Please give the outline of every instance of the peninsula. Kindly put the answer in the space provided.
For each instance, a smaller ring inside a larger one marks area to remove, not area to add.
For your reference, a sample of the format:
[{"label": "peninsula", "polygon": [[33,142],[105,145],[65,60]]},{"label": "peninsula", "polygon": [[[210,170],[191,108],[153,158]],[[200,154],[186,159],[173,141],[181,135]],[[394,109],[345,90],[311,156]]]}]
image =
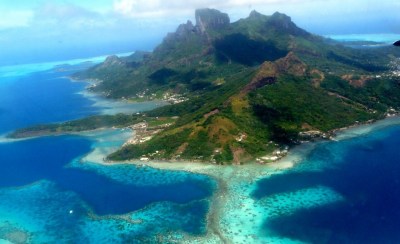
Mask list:
[{"label": "peninsula", "polygon": [[200,9],[195,12],[196,23],[188,22],[180,25],[174,33],[169,33],[153,52],[138,52],[128,57],[109,56],[104,62],[89,69],[74,75],[74,79],[89,79],[97,81],[88,89],[107,97],[132,101],[154,100],[158,99],[167,100],[172,104],[140,114],[107,116],[96,116],[80,120],[49,125],[40,125],[15,131],[9,136],[16,138],[83,131],[107,127],[131,127],[142,132],[143,138],[135,138],[120,149],[107,157],[111,161],[120,161],[136,159],[161,160],[185,160],[214,162],[220,164],[254,162],[267,163],[273,161],[285,154],[291,145],[316,138],[328,138],[335,129],[382,118],[395,113],[400,109],[399,57],[400,51],[391,45],[370,49],[358,49],[346,47],[334,41],[310,33],[300,28],[286,15],[278,12],[268,17],[253,10],[247,18],[231,23],[228,15],[213,9]]}]

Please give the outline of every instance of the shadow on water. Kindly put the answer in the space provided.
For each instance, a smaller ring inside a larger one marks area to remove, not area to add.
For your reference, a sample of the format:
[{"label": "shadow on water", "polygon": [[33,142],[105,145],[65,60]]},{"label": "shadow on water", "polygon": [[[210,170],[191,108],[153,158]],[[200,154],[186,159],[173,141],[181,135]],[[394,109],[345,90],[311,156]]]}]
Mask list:
[{"label": "shadow on water", "polygon": [[[301,209],[290,215],[281,216],[265,221],[264,228],[278,235],[313,243],[395,243],[400,241],[400,184],[400,151],[397,147],[400,143],[400,129],[397,127],[374,133],[385,133],[386,137],[377,139],[371,136],[344,141],[337,143],[327,143],[314,150],[303,164],[312,164],[318,161],[330,162],[336,166],[316,171],[293,171],[282,175],[278,175],[259,181],[256,190],[252,193],[252,198],[259,199],[276,194],[295,191],[305,188],[321,186],[329,187],[343,196],[345,200],[320,207]],[[337,149],[344,153],[339,162],[334,162],[333,155]]]}]

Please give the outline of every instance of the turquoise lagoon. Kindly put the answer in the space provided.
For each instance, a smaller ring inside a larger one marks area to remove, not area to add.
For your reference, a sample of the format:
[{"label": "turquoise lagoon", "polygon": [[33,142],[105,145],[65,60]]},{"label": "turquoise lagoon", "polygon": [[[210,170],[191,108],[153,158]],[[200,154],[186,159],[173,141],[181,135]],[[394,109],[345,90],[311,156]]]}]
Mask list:
[{"label": "turquoise lagoon", "polygon": [[[234,243],[399,243],[400,221],[400,118],[396,117],[339,133],[335,140],[302,145],[293,149],[289,156],[274,164],[264,165],[253,164],[221,167],[209,164],[171,163],[150,163],[152,167],[137,164],[99,165],[105,155],[121,146],[132,135],[130,130],[102,130],[80,134],[12,141],[4,137],[0,138],[0,242],[27,243],[220,243],[225,240]],[[82,96],[86,84],[82,82],[72,82],[64,77],[77,70],[93,64],[70,65],[58,66],[54,69],[25,69],[20,73],[8,69],[7,75],[0,76],[0,134],[6,134],[14,129],[34,124],[68,120],[93,114],[110,113],[127,109],[137,112],[161,105],[152,103],[128,105],[95,97]]]},{"label": "turquoise lagoon", "polygon": [[391,44],[400,39],[400,34],[392,33],[383,33],[379,34],[357,34],[337,35],[325,35],[325,37],[340,41],[346,42],[363,41],[368,41],[380,43]]},{"label": "turquoise lagoon", "polygon": [[392,44],[400,39],[400,34],[396,33],[382,33],[378,34],[358,34],[336,35],[325,35],[326,38],[329,38],[343,43],[351,47],[358,48],[369,48],[387,46],[392,45]]},{"label": "turquoise lagoon", "polygon": [[[182,238],[186,235],[203,235],[206,230],[206,220],[210,201],[216,183],[210,178],[203,175],[173,171],[163,171],[146,167],[140,167],[124,165],[104,166],[96,163],[97,159],[118,148],[131,136],[132,130],[104,130],[78,135],[54,136],[12,141],[4,136],[15,129],[36,124],[64,121],[96,114],[126,112],[135,113],[161,106],[162,102],[155,102],[131,104],[107,100],[94,96],[81,95],[88,83],[71,81],[66,77],[79,70],[94,64],[75,60],[61,63],[37,64],[8,67],[0,67],[0,135],[0,166],[1,170],[0,185],[0,242],[23,243],[91,243],[152,242],[160,240]],[[102,61],[97,57],[94,62]]]}]

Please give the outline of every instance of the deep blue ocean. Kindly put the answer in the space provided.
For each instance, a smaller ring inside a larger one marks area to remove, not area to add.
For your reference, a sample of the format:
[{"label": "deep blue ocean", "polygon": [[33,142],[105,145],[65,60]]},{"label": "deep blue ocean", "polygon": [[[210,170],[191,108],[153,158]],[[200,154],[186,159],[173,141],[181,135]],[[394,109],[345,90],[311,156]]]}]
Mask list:
[{"label": "deep blue ocean", "polygon": [[[320,143],[305,159],[292,169],[280,175],[276,175],[259,181],[252,197],[260,201],[265,198],[296,192],[306,189],[317,189],[322,187],[336,193],[342,199],[321,205],[315,203],[316,207],[299,207],[294,211],[266,220],[263,227],[268,233],[286,237],[308,243],[400,243],[400,126],[397,125],[374,131],[366,135],[336,142]],[[319,197],[319,199],[330,198],[329,194]],[[294,205],[303,205],[298,200]]]},{"label": "deep blue ocean", "polygon": [[[91,99],[81,94],[87,84],[83,82],[72,82],[65,77],[92,64],[88,63],[78,64],[73,61],[73,65],[30,65],[0,68],[0,143],[0,243],[6,240],[12,243],[165,243],[178,242],[188,235],[202,237],[207,233],[207,216],[216,182],[207,176],[177,171],[168,171],[129,165],[104,166],[89,162],[81,163],[84,157],[96,148],[119,147],[126,138],[126,132],[118,130],[97,131],[92,135],[66,135],[14,141],[6,139],[4,135],[16,129],[36,124],[64,121],[101,113],[113,111],[113,105],[103,101],[99,102],[102,98]],[[264,222],[255,233],[261,236],[275,236],[306,243],[400,243],[400,118],[392,122],[359,136],[318,143],[291,168],[254,182],[250,187],[255,190],[249,195],[265,211]],[[129,104],[131,111],[147,110],[160,104]],[[234,196],[229,201],[236,201]]]},{"label": "deep blue ocean", "polygon": [[[106,242],[122,242],[126,240],[134,240],[151,241],[157,234],[176,232],[188,233],[196,235],[205,233],[206,215],[208,211],[208,201],[216,184],[208,177],[186,173],[164,172],[153,169],[137,168],[133,166],[103,166],[97,165],[73,166],[72,163],[91,151],[95,142],[90,137],[67,135],[16,141],[10,141],[2,137],[0,145],[0,239],[18,242],[17,237],[33,243],[56,242],[99,243],[97,237]],[[95,106],[95,102],[79,94],[87,84],[83,82],[73,82],[65,78],[80,69],[87,68],[89,63],[71,66],[66,65],[44,70],[37,65],[37,73],[33,64],[31,68],[8,67],[6,72],[0,73],[0,134],[5,135],[13,130],[31,125],[64,121],[101,113],[104,108]],[[139,110],[147,109],[155,106],[137,104]],[[142,223],[134,225],[125,219]],[[102,233],[94,234],[90,232],[97,231],[104,229]],[[150,221],[158,215],[162,216],[156,221]],[[137,215],[142,215],[139,219],[134,221]],[[125,221],[115,221],[122,217]]]}]

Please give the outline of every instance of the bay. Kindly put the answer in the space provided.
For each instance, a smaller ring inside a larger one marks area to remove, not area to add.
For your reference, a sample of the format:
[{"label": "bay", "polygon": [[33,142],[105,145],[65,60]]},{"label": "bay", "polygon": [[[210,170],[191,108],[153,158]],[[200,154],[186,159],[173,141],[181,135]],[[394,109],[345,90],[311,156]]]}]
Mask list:
[{"label": "bay", "polygon": [[[115,149],[122,145],[127,138],[127,132],[120,130],[100,131],[97,138],[81,135],[54,136],[14,141],[6,139],[5,135],[16,129],[38,124],[60,122],[98,114],[110,114],[122,112],[135,112],[152,109],[163,104],[159,102],[128,104],[104,99],[94,96],[83,96],[87,82],[73,82],[68,78],[72,73],[94,64],[92,63],[77,64],[74,62],[57,65],[50,69],[44,64],[37,64],[3,68],[0,77],[0,134],[4,134],[0,142],[0,166],[1,170],[0,185],[0,239],[10,240],[9,235],[18,233],[21,238],[34,243],[51,242],[93,242],[106,237],[113,242],[136,239],[149,240],[161,233],[178,233],[205,234],[208,199],[212,194],[215,184],[211,179],[205,176],[181,172],[170,172],[144,168],[119,166],[87,165],[80,162],[83,157],[94,150],[96,142],[104,136],[113,135],[116,139],[111,146]],[[157,216],[171,223],[146,221]],[[140,214],[140,224],[132,225],[133,220],[135,214]],[[114,229],[118,226],[125,226],[118,231]],[[107,230],[100,233],[99,229]]]}]

